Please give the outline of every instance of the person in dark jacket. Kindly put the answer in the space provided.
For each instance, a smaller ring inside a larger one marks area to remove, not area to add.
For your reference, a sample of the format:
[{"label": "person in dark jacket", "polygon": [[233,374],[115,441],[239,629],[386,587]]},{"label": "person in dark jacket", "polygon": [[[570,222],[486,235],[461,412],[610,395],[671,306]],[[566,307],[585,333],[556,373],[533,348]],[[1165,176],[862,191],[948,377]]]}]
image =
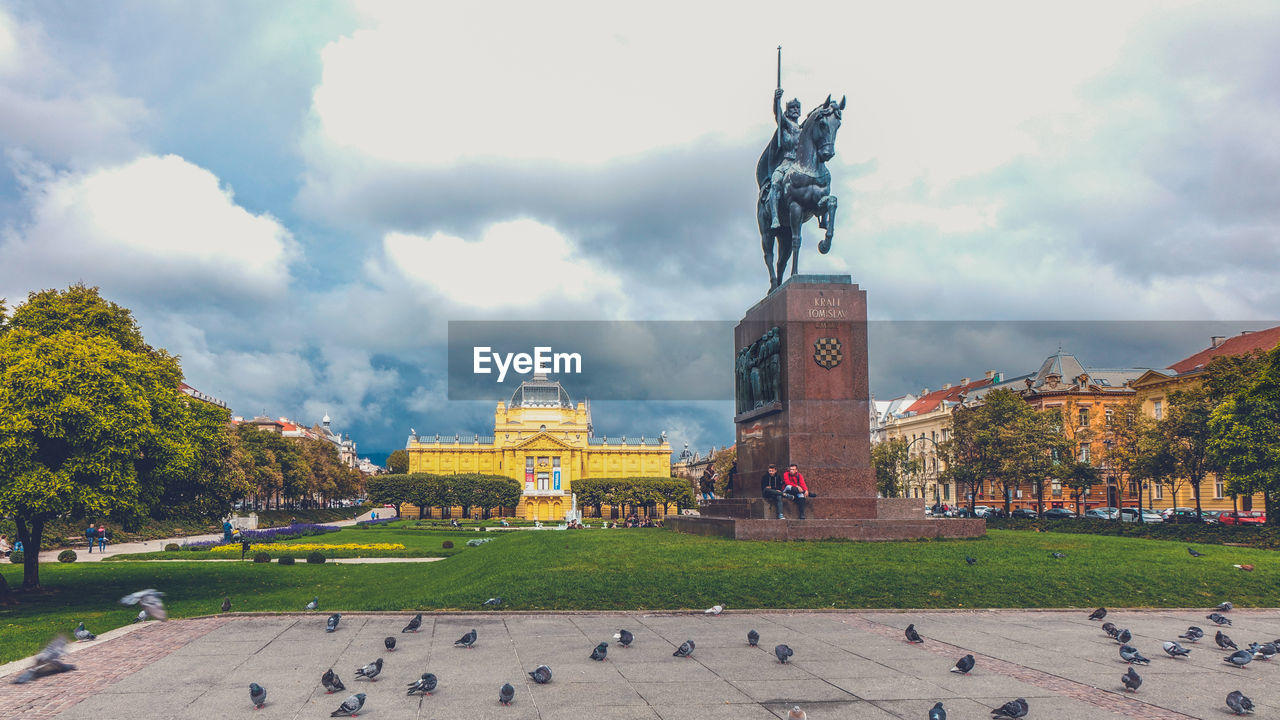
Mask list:
[{"label": "person in dark jacket", "polygon": [[776,509],[777,519],[785,519],[782,506],[782,500],[785,495],[783,477],[778,473],[776,465],[770,464],[766,472],[761,479],[762,496],[767,500],[773,499]]}]

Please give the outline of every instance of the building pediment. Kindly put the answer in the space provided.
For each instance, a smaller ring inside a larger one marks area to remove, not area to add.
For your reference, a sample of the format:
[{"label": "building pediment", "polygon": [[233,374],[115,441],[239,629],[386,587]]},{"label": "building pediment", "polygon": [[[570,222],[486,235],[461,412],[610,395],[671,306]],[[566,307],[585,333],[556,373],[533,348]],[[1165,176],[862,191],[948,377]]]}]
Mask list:
[{"label": "building pediment", "polygon": [[577,448],[570,444],[545,432],[540,432],[511,445],[510,447],[514,449],[533,450],[572,450]]}]

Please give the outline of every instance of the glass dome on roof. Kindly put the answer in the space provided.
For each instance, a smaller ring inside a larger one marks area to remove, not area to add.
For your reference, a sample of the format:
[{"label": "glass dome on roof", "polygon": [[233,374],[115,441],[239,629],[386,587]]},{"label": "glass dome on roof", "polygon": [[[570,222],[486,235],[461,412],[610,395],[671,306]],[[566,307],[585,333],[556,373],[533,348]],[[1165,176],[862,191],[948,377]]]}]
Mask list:
[{"label": "glass dome on roof", "polygon": [[574,405],[570,397],[559,382],[550,380],[544,375],[535,375],[532,379],[524,382],[513,392],[508,407],[564,408],[573,409]]}]

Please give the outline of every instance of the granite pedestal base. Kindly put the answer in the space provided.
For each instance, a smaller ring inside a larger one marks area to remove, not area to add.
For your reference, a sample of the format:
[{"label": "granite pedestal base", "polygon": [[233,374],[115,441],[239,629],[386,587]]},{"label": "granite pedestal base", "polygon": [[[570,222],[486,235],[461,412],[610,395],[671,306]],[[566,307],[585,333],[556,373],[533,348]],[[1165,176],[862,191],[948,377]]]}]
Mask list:
[{"label": "granite pedestal base", "polygon": [[678,532],[743,540],[806,540],[847,539],[861,541],[900,541],[904,540],[979,537],[985,534],[985,521],[981,519],[928,519],[921,516],[913,520],[876,518],[866,519],[844,518],[808,519],[768,519],[698,516],[668,516],[664,524]]}]

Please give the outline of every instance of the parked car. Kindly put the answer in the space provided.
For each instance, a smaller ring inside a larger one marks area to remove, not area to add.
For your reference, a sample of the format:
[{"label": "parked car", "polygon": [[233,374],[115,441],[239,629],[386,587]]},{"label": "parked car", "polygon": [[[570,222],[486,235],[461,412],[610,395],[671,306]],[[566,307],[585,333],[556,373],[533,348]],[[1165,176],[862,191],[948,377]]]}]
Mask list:
[{"label": "parked car", "polygon": [[[1195,510],[1190,508],[1175,508],[1170,511],[1166,511],[1161,513],[1166,522],[1189,523],[1196,523],[1201,521]],[[1209,512],[1206,511],[1201,514],[1206,518],[1203,522],[1209,522],[1208,518]]]},{"label": "parked car", "polygon": [[[1144,508],[1141,512],[1141,516],[1142,522],[1149,524],[1163,523],[1164,519],[1161,514]],[[1138,510],[1135,508],[1124,508],[1120,510],[1120,517],[1122,522],[1138,522]]]},{"label": "parked car", "polygon": [[1100,507],[1090,509],[1085,512],[1085,517],[1092,519],[1115,520],[1118,513],[1118,509],[1113,507]]},{"label": "parked car", "polygon": [[1174,507],[1170,508],[1166,508],[1160,512],[1165,517],[1166,521],[1170,520],[1173,514],[1178,513],[1183,514],[1188,513],[1195,514],[1195,509],[1190,507]]},{"label": "parked car", "polygon": [[1043,517],[1046,519],[1074,519],[1080,517],[1074,512],[1066,508],[1050,508],[1045,511]]},{"label": "parked car", "polygon": [[1016,508],[1010,513],[1010,517],[1014,518],[1033,519],[1037,519],[1039,516],[1035,510],[1031,508]]},{"label": "parked car", "polygon": [[1259,511],[1222,511],[1217,519],[1217,522],[1224,525],[1260,525],[1265,523],[1265,514]]},{"label": "parked car", "polygon": [[990,506],[978,505],[972,509],[974,517],[983,518],[991,517],[991,513],[995,509]]},{"label": "parked car", "polygon": [[969,509],[966,507],[956,506],[949,511],[950,517],[963,518],[976,517],[976,515],[970,513]]},{"label": "parked car", "polygon": [[1222,511],[1217,511],[1211,510],[1209,511],[1203,511],[1202,515],[1206,524],[1219,524],[1219,517]]}]

